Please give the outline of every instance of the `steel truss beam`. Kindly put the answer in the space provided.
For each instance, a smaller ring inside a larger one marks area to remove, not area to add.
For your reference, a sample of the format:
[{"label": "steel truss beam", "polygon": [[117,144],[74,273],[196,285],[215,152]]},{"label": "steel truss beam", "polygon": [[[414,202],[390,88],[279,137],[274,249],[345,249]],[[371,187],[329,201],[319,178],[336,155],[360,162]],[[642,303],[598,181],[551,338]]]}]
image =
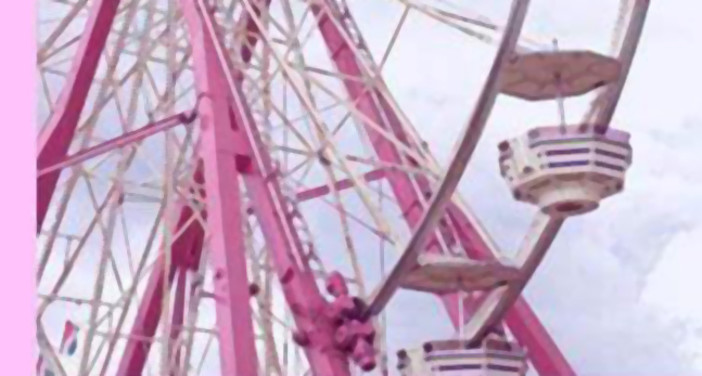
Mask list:
[{"label": "steel truss beam", "polygon": [[[333,328],[331,322],[326,322],[322,314],[326,304],[317,288],[315,280],[302,249],[301,243],[292,224],[292,213],[288,213],[287,206],[275,179],[270,179],[271,175],[276,173],[261,143],[259,135],[243,96],[239,82],[232,77],[242,77],[232,70],[232,65],[224,54],[216,55],[215,51],[221,51],[221,46],[217,46],[218,41],[210,39],[207,51],[210,68],[216,64],[218,69],[225,67],[229,72],[218,72],[224,76],[218,80],[229,84],[227,99],[235,105],[230,109],[230,129],[235,130],[227,135],[230,153],[236,148],[232,161],[239,161],[238,170],[249,192],[252,206],[260,222],[266,241],[272,252],[274,265],[283,284],[283,292],[294,313],[298,329],[312,334],[311,345],[305,349],[311,366],[315,373],[321,375],[347,375],[349,371],[347,357],[333,349]],[[154,269],[147,291],[153,291],[143,301],[132,334],[148,338],[153,337],[160,316],[165,266],[159,262]],[[149,345],[136,340],[130,340],[130,350],[123,357],[119,375],[130,375],[143,369]],[[213,38],[215,24],[210,14],[201,12],[202,21],[199,32]],[[257,41],[249,37],[242,49],[242,57],[247,63],[252,54],[245,52]],[[187,229],[181,237],[188,239],[200,224],[193,222],[193,230]],[[184,247],[178,243],[174,243],[171,251],[174,255],[181,252]],[[255,355],[238,359],[244,359],[254,367],[257,363]],[[253,23],[247,21],[243,23],[249,31],[258,31]],[[174,271],[168,270],[168,281],[172,283]],[[248,304],[248,294],[245,300],[238,300],[239,306]],[[208,227],[211,217],[208,204]],[[224,367],[223,374],[232,374]],[[187,6],[200,8],[192,4],[182,4]],[[236,355],[222,353],[222,357]],[[208,197],[210,190],[206,183]],[[256,374],[246,372],[235,374]],[[189,217],[181,213],[181,218]],[[246,288],[249,283],[242,283]],[[313,190],[312,194],[320,194]]]},{"label": "steel truss beam", "polygon": [[[128,376],[142,373],[151,345],[151,341],[143,341],[138,338],[151,338],[155,335],[161,316],[164,287],[162,283],[166,264],[159,261],[152,271],[146,288],[147,294],[142,298],[137,315],[132,327],[125,351],[120,361],[118,376]],[[175,261],[183,255],[189,255],[189,262],[181,266],[195,268],[199,264],[204,238],[204,230],[199,221],[193,221],[188,224],[187,228],[183,229],[189,218],[194,214],[192,208],[186,203],[177,203],[169,212],[169,218],[173,218],[168,230],[172,235],[182,231],[181,236],[173,241],[169,248],[163,251],[171,253],[171,258]],[[257,29],[252,25],[251,17],[244,11],[237,23],[237,29],[244,29],[251,33],[246,35],[256,35]],[[203,162],[198,155],[193,179],[193,186],[203,186],[205,182]],[[243,64],[248,64],[252,56],[250,51],[259,39],[249,37],[246,43],[241,46],[241,53]],[[169,269],[168,274],[169,285],[173,280],[172,273]],[[172,262],[171,267],[180,268],[177,262]],[[207,211],[202,213],[203,219],[207,219]],[[198,193],[204,197],[206,190],[202,190]],[[182,309],[176,305],[173,310]],[[271,0],[266,0],[265,7]],[[186,362],[188,357],[186,353]]]},{"label": "steel truss beam", "polygon": [[[128,376],[142,373],[151,345],[151,341],[143,341],[138,338],[152,338],[155,334],[161,317],[164,287],[165,263],[159,260],[154,267],[147,285],[146,293],[142,299],[139,307],[137,316],[132,327],[125,351],[120,361],[118,376]],[[194,268],[198,265],[204,239],[204,230],[199,221],[188,222],[189,218],[194,215],[192,208],[186,203],[178,203],[170,209],[168,218],[172,218],[168,230],[172,235],[182,231],[181,236],[173,241],[169,249],[164,249],[164,252],[170,252],[173,261],[168,272],[168,283],[172,283],[175,270],[171,271],[170,269],[183,267]],[[203,162],[198,155],[193,179],[193,186],[205,186]],[[256,43],[256,39],[249,40],[249,46],[242,46],[242,60],[247,64],[251,57],[251,53],[245,54],[244,52]],[[250,17],[243,13],[237,25],[250,29]],[[189,263],[181,265],[176,261],[182,258],[182,255],[189,255]],[[207,211],[202,213],[203,219],[207,219]],[[204,197],[205,189],[198,193]],[[179,306],[174,306],[174,310],[180,310]],[[187,228],[183,228],[187,223]]]},{"label": "steel truss beam", "polygon": [[[240,192],[238,188],[239,171],[232,142],[231,124],[234,120],[229,109],[227,89],[223,84],[222,72],[214,52],[214,42],[200,17],[209,17],[209,14],[201,14],[199,5],[192,1],[183,0],[181,4],[191,35],[199,97],[207,99],[199,111],[208,117],[201,124],[203,137],[194,178],[195,183],[206,186],[206,191],[210,193],[206,213],[212,257],[215,274],[215,289],[222,372],[224,374],[257,374],[257,369],[254,336],[249,303],[249,296],[243,238],[243,220],[240,216]],[[175,261],[189,253],[187,266],[198,265],[205,231],[197,221],[193,221],[166,251],[171,253],[173,260],[168,271],[162,256],[154,268],[147,286],[147,293],[142,300],[117,375],[124,376],[142,373],[150,347],[150,342],[136,339],[153,337],[161,315],[164,287],[164,275],[167,273],[167,283],[172,283],[177,268],[186,266]],[[182,203],[173,208],[171,215],[181,219],[176,224],[169,227],[171,234],[178,232],[193,213],[188,204]],[[176,305],[173,312],[181,312],[183,308]],[[177,299],[176,303],[183,304],[183,299]]]}]

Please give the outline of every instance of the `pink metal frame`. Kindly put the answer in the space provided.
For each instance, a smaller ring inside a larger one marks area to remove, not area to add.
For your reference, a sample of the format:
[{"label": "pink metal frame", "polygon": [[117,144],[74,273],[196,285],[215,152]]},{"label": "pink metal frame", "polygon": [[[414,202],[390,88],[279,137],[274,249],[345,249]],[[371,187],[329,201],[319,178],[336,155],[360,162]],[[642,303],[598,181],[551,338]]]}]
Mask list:
[{"label": "pink metal frame", "polygon": [[[272,255],[274,268],[281,282],[283,293],[292,311],[298,331],[309,338],[309,344],[305,349],[310,365],[316,375],[348,375],[349,370],[347,357],[334,348],[334,325],[325,313],[327,304],[319,291],[299,238],[292,221],[296,213],[289,211],[280,189],[277,179],[271,179],[277,172],[262,144],[261,137],[245,100],[240,80],[234,79],[242,75],[236,70],[221,46],[214,46],[212,53],[220,52],[218,61],[228,84],[233,117],[232,147],[236,148],[239,159],[243,162],[242,176],[252,208],[258,219],[264,237]],[[211,16],[203,15],[205,22],[212,28],[210,35],[214,35],[215,22]]]},{"label": "pink metal frame", "polygon": [[[206,12],[200,12],[194,1],[182,5],[192,33],[205,40],[207,48],[199,52],[205,56],[206,68],[212,75],[217,74],[213,82],[223,83],[228,73],[230,85],[226,99],[235,104],[234,108],[227,106],[228,119],[226,125],[228,129],[222,140],[228,141],[228,148],[221,151],[231,153],[231,160],[241,176],[251,195],[251,204],[259,220],[268,244],[273,254],[274,265],[283,283],[283,292],[290,305],[298,308],[293,310],[298,329],[309,336],[312,345],[305,348],[312,368],[318,375],[347,375],[349,371],[347,356],[333,349],[333,324],[322,314],[327,305],[317,288],[314,278],[301,251],[301,243],[292,225],[292,213],[285,213],[285,204],[275,179],[266,179],[268,173],[274,173],[274,169],[268,157],[260,146],[260,137],[247,107],[243,99],[239,82],[232,82],[236,72],[225,72],[221,68],[231,69],[231,62],[219,60],[225,56],[215,56],[218,41],[210,39],[213,34],[204,29],[208,26],[215,27],[212,17]],[[131,332],[135,338],[149,338],[153,336],[160,318],[165,266],[161,258],[153,271],[137,318]],[[130,339],[117,374],[126,376],[140,373],[143,369],[150,346],[148,342]],[[222,352],[222,374],[256,374],[256,354],[235,353],[243,350],[240,346],[230,353]],[[188,250],[188,239],[201,240],[203,231],[195,221],[172,245],[171,251],[174,261],[168,273],[168,281],[172,282],[179,255]],[[230,360],[243,358],[248,365],[246,370],[231,372],[225,363],[225,357]],[[247,287],[247,295],[230,300],[230,307],[248,307],[248,283],[240,281],[239,286]],[[250,50],[257,40],[249,37],[247,46],[242,47],[242,57],[246,63],[251,57]],[[220,341],[234,333],[229,327],[219,325]],[[192,214],[187,206],[178,210],[182,223]],[[216,153],[217,149],[203,145],[201,156],[204,161],[207,153]],[[245,13],[243,22],[250,31],[257,31]],[[242,344],[251,352],[256,351],[252,339]],[[241,211],[231,209],[225,212],[232,217],[238,217]],[[241,315],[240,321],[251,323],[250,316],[246,313]],[[191,257],[199,258],[199,250],[192,249]],[[208,204],[208,227],[211,226],[210,206]],[[302,260],[302,268],[292,257]],[[206,95],[211,98],[214,92],[210,89]],[[317,195],[322,193],[312,190],[308,194]],[[219,322],[221,314],[230,313],[217,311]],[[206,184],[206,192],[211,192],[210,185]],[[182,311],[182,307],[174,307],[176,312]],[[196,71],[203,68],[196,63]],[[174,233],[179,230],[177,226],[172,228]],[[190,265],[198,264],[192,258]],[[198,174],[203,169],[199,165]]]},{"label": "pink metal frame", "polygon": [[214,52],[217,42],[208,31],[204,20],[209,17],[208,11],[201,8],[194,1],[182,0],[180,4],[189,31],[193,54],[193,67],[198,97],[202,98],[199,110],[200,118],[200,153],[204,167],[205,187],[207,194],[207,226],[211,265],[214,271],[214,290],[222,374],[251,375],[258,373],[257,362],[251,360],[256,359],[255,340],[249,296],[246,258],[244,240],[241,197],[238,178],[243,171],[238,161],[238,151],[233,142],[232,119],[227,89],[222,79],[222,71]]},{"label": "pink metal frame", "polygon": [[[310,269],[293,224],[296,213],[290,213],[275,178],[276,169],[264,148],[241,89],[240,74],[224,54],[215,32],[216,24],[200,0],[180,0],[192,43],[194,68],[200,101],[198,110],[202,142],[193,182],[206,188],[198,193],[206,199],[207,237],[211,251],[210,259],[215,273],[215,292],[222,371],[225,375],[253,375],[258,374],[243,239],[242,205],[239,181],[243,182],[273,258],[286,300],[291,308],[312,369],[316,375],[349,375],[348,354],[335,348],[335,328],[327,311],[335,307],[324,300]],[[41,228],[61,170],[72,165],[190,120],[182,116],[166,119],[102,144],[67,157],[87,95],[118,6],[119,0],[95,0],[68,79],[46,127],[39,137],[37,195],[37,232]],[[205,229],[194,220],[170,246],[171,262],[167,265],[163,253],[154,266],[117,373],[122,376],[142,374],[151,342],[133,338],[148,338],[154,336],[161,314],[164,283],[172,284],[177,275],[173,316],[170,323],[172,343],[178,337],[184,318],[186,270],[197,268],[205,237]],[[310,4],[317,18],[320,31],[338,70],[346,77],[344,84],[357,110],[420,155],[424,152],[408,134],[390,98],[377,88],[370,90],[363,82],[363,66],[348,42],[350,32],[331,19],[330,0]],[[574,375],[573,371],[528,304],[520,297],[505,317],[505,321],[520,343],[528,349],[533,366],[543,375]],[[432,195],[429,179],[420,175],[411,175],[394,169],[373,171],[363,176],[368,182],[386,177],[410,227],[415,228],[424,214],[420,203]],[[465,213],[456,204],[449,204],[437,230],[452,245],[460,245],[470,257],[478,259],[493,258],[487,243]],[[369,124],[364,124],[364,129],[379,159],[390,164],[416,167],[416,162],[402,153]],[[248,62],[260,35],[254,19],[271,0],[260,0],[254,8],[242,13],[240,22],[247,31],[247,43],[240,49],[243,61]],[[172,233],[178,233],[193,214],[193,209],[183,203],[175,203],[169,209],[168,226]],[[330,192],[327,185],[298,192],[298,199],[304,201]],[[454,325],[458,325],[458,308],[455,297],[442,297]],[[343,180],[336,183],[337,190],[351,187],[352,181]],[[348,297],[337,285],[332,289],[336,297]],[[435,252],[437,240],[435,234],[426,251]],[[172,362],[178,363],[179,355],[173,346]],[[449,231],[449,222],[457,231]]]}]

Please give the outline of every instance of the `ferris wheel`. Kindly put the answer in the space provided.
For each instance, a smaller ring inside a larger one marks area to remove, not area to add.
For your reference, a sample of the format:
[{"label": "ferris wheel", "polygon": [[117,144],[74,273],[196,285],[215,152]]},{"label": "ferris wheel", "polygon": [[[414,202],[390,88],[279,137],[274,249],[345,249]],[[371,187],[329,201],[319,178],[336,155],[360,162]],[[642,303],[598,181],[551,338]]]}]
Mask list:
[{"label": "ferris wheel", "polygon": [[[389,0],[401,15],[381,53],[362,26],[375,16],[344,0],[41,0],[37,65],[40,120],[37,163],[38,308],[36,321],[41,375],[381,375],[525,375],[530,368],[540,375],[572,375],[576,373],[521,294],[567,218],[595,210],[603,199],[621,192],[632,155],[628,133],[610,126],[641,36],[649,0],[622,0],[609,55],[583,46],[566,50],[558,42],[523,34],[530,0],[510,0],[503,15],[489,18],[461,1]],[[447,164],[439,163],[382,76],[394,47],[401,39],[410,17],[426,18],[494,55],[467,115]],[[525,124],[524,134],[505,134],[495,165],[511,194],[492,198],[520,201],[537,207],[533,221],[517,252],[501,251],[457,189],[491,115],[500,111],[500,95],[558,108],[555,125]],[[385,313],[402,290],[433,296],[446,308],[443,317],[416,317],[416,327],[397,328]],[[392,348],[386,344],[389,330],[423,331],[439,320],[454,325],[455,334]],[[592,96],[591,108],[580,122],[567,122],[564,102],[571,97]]]}]

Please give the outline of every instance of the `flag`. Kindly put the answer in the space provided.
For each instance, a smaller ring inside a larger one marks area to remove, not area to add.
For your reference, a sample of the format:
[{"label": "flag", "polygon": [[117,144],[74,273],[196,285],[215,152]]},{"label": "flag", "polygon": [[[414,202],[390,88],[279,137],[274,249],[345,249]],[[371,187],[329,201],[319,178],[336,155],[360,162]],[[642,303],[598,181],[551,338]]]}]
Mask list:
[{"label": "flag", "polygon": [[37,363],[36,372],[37,376],[55,376],[55,373],[49,369],[49,367],[44,360],[43,356],[41,355],[40,355]]},{"label": "flag", "polygon": [[73,355],[77,349],[78,341],[77,335],[78,333],[78,327],[69,320],[67,320],[65,324],[64,331],[62,339],[59,350],[62,354]]}]

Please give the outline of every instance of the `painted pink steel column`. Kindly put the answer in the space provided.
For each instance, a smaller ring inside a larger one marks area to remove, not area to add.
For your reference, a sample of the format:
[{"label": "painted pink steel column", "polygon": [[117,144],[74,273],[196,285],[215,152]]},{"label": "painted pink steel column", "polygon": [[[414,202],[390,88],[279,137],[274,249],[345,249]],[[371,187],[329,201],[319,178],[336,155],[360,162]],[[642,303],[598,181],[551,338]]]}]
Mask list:
[{"label": "painted pink steel column", "polygon": [[[292,222],[294,216],[299,214],[291,211],[278,183],[277,170],[271,160],[245,98],[239,77],[243,74],[235,68],[219,41],[215,40],[219,47],[221,67],[229,73],[227,79],[232,106],[231,111],[232,119],[233,139],[243,167],[240,172],[244,181],[253,211],[257,217],[267,246],[270,250],[275,270],[280,280],[284,296],[291,309],[299,335],[305,338],[304,350],[314,375],[323,376],[340,376],[349,375],[349,364],[346,354],[335,347],[334,337],[335,327],[327,312],[328,304],[321,295],[314,276],[310,268],[301,242]],[[213,32],[216,27],[214,18],[209,15],[203,15]]]},{"label": "painted pink steel column", "polygon": [[222,375],[257,375],[258,365],[249,295],[246,258],[240,198],[239,179],[240,166],[237,162],[238,153],[233,142],[230,113],[224,79],[215,51],[215,45],[203,22],[203,18],[209,16],[201,13],[195,0],[180,0],[181,8],[188,28],[193,54],[193,68],[198,96],[202,98],[199,109],[201,148],[200,154],[204,163],[205,186],[207,193],[207,235],[211,251],[210,258],[214,273],[214,288]]},{"label": "painted pink steel column", "polygon": [[[151,344],[149,341],[142,341],[133,338],[152,338],[159,323],[162,310],[161,303],[163,299],[163,286],[158,287],[159,279],[152,276],[148,282],[147,291],[154,291],[153,294],[146,295],[142,298],[136,319],[130,332],[134,337],[128,340],[125,351],[120,361],[118,376],[138,375],[142,373]],[[197,269],[204,239],[204,230],[198,221],[193,221],[172,244],[170,250],[173,260],[183,260],[190,269]],[[250,50],[257,42],[258,29],[252,21],[248,13],[244,12],[238,22],[236,29],[246,29],[248,46],[241,46],[241,55],[244,63],[248,63],[251,58]],[[175,218],[177,226],[171,228],[171,234],[181,231],[183,224],[193,215],[192,208],[185,204],[181,204],[171,213],[169,218]],[[198,186],[203,186],[205,181],[203,174],[203,160],[198,155],[193,180]],[[162,266],[159,270],[153,270],[151,274],[162,275],[164,271]],[[200,195],[205,198],[205,190],[201,190]],[[187,252],[191,252],[186,259],[182,259]],[[271,0],[267,0],[262,3],[267,6]],[[206,221],[207,215],[203,211],[202,216]]]},{"label": "painted pink steel column", "polygon": [[[93,0],[90,12],[84,32],[73,60],[73,64],[46,128],[40,134],[38,142],[37,170],[41,169],[59,162],[65,157],[75,134],[76,129],[104,47],[119,5],[119,0]],[[42,176],[37,179],[37,233],[40,231],[61,171],[56,171]]]},{"label": "painted pink steel column", "polygon": [[[331,56],[338,70],[349,77],[344,83],[351,99],[359,111],[376,123],[386,128],[400,140],[419,153],[422,151],[410,142],[397,115],[383,96],[377,89],[369,93],[363,83],[353,78],[362,76],[362,71],[354,53],[341,33],[348,35],[347,31],[339,29],[325,9],[314,3],[311,7],[318,18],[318,24]],[[535,368],[543,375],[571,375],[575,374],[550,336],[526,302],[520,297],[505,319],[510,328],[519,341],[528,349]],[[477,259],[489,259],[493,257],[488,247],[464,213],[453,204],[446,210],[450,217],[458,226],[459,241],[468,255]],[[387,172],[387,178],[410,226],[414,228],[422,213],[417,204],[420,198],[414,190],[409,175],[397,172]],[[364,124],[364,128],[378,156],[382,161],[399,164],[407,163],[392,143],[387,140],[368,124]],[[458,323],[456,299],[452,297],[444,297],[443,299],[454,325]],[[417,176],[415,181],[424,194],[431,193],[429,182],[425,177]],[[374,97],[381,103],[379,107]]]}]

